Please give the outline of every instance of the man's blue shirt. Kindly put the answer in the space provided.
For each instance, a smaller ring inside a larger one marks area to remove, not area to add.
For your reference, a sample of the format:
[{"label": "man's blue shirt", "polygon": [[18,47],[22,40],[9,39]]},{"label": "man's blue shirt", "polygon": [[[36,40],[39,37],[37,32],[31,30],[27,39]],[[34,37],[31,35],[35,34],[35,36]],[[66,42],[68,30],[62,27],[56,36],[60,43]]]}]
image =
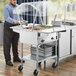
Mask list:
[{"label": "man's blue shirt", "polygon": [[18,6],[17,3],[14,7],[11,3],[9,3],[4,7],[4,11],[3,14],[4,12],[4,17],[5,21],[9,22],[10,23],[14,24],[14,20],[18,20],[18,18],[17,14],[15,14],[13,13],[13,9],[14,9]]}]

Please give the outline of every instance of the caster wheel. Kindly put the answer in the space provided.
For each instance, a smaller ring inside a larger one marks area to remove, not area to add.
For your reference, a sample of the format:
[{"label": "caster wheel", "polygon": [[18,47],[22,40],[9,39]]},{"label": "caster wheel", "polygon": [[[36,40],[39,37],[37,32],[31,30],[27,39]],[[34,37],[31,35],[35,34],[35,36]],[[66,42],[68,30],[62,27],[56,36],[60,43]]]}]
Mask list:
[{"label": "caster wheel", "polygon": [[23,67],[21,64],[18,68],[19,71],[22,71]]},{"label": "caster wheel", "polygon": [[33,76],[37,76],[38,75],[38,71],[36,70],[34,70],[33,74],[35,75]]},{"label": "caster wheel", "polygon": [[59,64],[53,63],[52,66],[54,68],[56,68],[58,65]]}]

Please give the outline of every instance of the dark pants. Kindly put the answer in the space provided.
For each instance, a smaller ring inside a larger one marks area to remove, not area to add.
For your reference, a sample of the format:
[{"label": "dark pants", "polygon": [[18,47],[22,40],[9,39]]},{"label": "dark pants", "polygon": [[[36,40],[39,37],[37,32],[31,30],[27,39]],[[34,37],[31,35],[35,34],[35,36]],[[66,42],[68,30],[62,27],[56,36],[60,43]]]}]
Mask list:
[{"label": "dark pants", "polygon": [[16,25],[15,24],[11,24],[7,22],[5,22],[4,25],[4,33],[3,46],[4,51],[5,61],[7,62],[11,60],[10,49],[12,44],[13,59],[14,58],[18,58],[18,44],[19,34],[15,32],[14,33],[12,29],[9,28]]}]

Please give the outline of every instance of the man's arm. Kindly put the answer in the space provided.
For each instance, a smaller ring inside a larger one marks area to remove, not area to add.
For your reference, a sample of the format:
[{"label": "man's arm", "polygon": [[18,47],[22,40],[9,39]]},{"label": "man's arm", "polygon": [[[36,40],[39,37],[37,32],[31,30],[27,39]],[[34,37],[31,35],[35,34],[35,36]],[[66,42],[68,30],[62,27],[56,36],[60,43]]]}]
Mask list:
[{"label": "man's arm", "polygon": [[13,19],[13,18],[10,17],[8,8],[5,7],[4,10],[3,14],[4,13],[5,22],[6,21],[10,23],[11,22],[13,24],[19,24],[19,22],[18,21]]},{"label": "man's arm", "polygon": [[4,14],[5,21],[9,22],[10,23],[11,21],[12,25],[14,23],[14,19],[10,17],[8,8],[5,7],[3,12]]}]

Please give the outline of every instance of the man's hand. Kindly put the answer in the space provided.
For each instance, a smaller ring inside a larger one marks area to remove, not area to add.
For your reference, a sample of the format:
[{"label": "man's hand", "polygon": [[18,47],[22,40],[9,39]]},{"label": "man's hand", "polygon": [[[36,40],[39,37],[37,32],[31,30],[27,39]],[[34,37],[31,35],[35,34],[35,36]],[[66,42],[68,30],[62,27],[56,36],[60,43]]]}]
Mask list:
[{"label": "man's hand", "polygon": [[19,21],[15,20],[14,19],[14,24],[19,24]]}]

